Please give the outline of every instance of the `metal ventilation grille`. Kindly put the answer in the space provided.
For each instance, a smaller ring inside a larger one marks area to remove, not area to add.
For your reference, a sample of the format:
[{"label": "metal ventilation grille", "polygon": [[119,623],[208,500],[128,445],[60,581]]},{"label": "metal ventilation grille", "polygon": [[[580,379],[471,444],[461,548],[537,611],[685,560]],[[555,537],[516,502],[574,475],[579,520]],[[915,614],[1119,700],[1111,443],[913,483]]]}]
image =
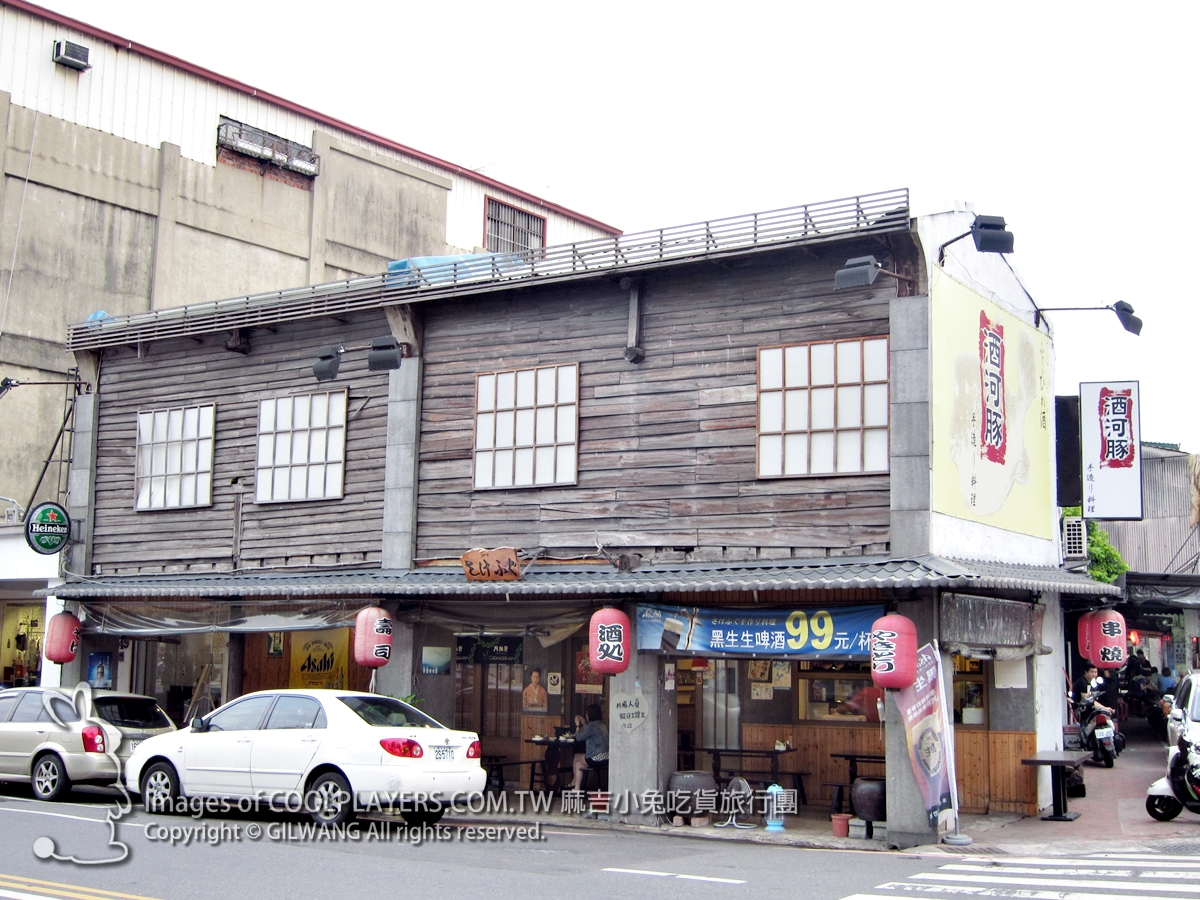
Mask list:
[{"label": "metal ventilation grille", "polygon": [[1082,517],[1064,517],[1063,526],[1063,538],[1064,554],[1067,559],[1078,559],[1087,557],[1086,523]]}]

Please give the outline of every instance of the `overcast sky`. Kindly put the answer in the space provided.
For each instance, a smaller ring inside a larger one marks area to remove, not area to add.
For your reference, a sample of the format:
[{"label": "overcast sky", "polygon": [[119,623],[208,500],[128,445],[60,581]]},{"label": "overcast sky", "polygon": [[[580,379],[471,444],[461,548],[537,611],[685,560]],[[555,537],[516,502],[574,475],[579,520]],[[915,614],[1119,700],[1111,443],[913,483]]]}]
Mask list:
[{"label": "overcast sky", "polygon": [[1082,380],[1140,379],[1143,437],[1200,452],[1200,418],[1192,401],[1200,320],[1189,262],[1198,232],[1195,45],[1200,4],[1027,3],[667,3],[663,2],[541,3],[326,2],[165,4],[160,0],[44,0],[53,9],[521,187],[630,232],[898,187],[911,188],[914,212],[935,212],[966,202],[977,212],[1005,216],[1017,242],[1011,260],[1043,307],[1132,304],[1146,323],[1140,339],[1125,333],[1112,313],[1056,313],[1057,392],[1074,394]]}]

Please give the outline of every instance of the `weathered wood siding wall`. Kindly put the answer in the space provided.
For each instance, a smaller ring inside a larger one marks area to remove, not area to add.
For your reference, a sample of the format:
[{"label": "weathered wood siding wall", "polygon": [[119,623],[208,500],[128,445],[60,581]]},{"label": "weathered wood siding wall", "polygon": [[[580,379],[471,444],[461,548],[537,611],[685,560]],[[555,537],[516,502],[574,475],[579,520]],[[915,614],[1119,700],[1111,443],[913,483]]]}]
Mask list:
[{"label": "weathered wood siding wall", "polygon": [[[387,411],[388,373],[367,373],[365,353],[347,354],[337,380],[318,384],[311,371],[319,347],[328,343],[362,344],[371,337],[391,334],[384,313],[375,312],[350,317],[344,322],[325,320],[295,322],[250,332],[251,352],[245,356],[224,349],[227,334],[151,344],[140,359],[132,347],[106,351],[101,370],[93,564],[104,574],[173,571],[214,571],[288,565],[378,564],[380,560]],[[342,388],[348,389],[344,497],[333,500],[255,504],[258,400]],[[210,507],[135,512],[135,428],[137,411],[216,403],[213,503]]]},{"label": "weathered wood siding wall", "polygon": [[[838,245],[823,260],[801,251],[784,251],[719,264],[697,264],[648,275],[642,291],[644,361],[636,365],[625,360],[629,296],[615,281],[572,287],[549,287],[425,309],[424,382],[419,478],[418,557],[454,558],[473,545],[595,549],[597,543],[641,549],[659,559],[805,558],[886,552],[889,535],[889,477],[885,475],[755,479],[757,348],[786,343],[888,334],[889,297],[895,294],[894,281],[881,278],[873,288],[833,294],[834,270],[856,253],[879,251],[866,246]],[[580,365],[578,486],[473,491],[472,463],[474,381],[476,372],[576,362]]]}]

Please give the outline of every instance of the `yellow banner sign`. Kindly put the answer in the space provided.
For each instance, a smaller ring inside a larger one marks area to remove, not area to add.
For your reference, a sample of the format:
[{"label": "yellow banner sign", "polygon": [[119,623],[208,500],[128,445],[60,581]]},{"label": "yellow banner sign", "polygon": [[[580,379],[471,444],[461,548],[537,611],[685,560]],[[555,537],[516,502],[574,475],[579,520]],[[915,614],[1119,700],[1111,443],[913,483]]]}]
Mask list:
[{"label": "yellow banner sign", "polygon": [[348,683],[347,678],[350,628],[339,628],[319,631],[296,632],[292,634],[289,687],[301,689],[345,689]]},{"label": "yellow banner sign", "polygon": [[1048,336],[936,268],[931,275],[933,395],[933,509],[939,513],[1049,540],[1053,539],[1052,478],[1053,451],[1050,440],[1051,392],[1050,368],[1051,344]]}]

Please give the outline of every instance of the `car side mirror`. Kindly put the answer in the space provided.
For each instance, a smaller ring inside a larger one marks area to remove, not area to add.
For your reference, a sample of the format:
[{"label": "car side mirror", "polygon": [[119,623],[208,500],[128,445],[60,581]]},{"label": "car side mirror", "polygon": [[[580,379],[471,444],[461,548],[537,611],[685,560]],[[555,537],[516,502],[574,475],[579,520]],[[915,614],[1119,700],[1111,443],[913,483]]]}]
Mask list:
[{"label": "car side mirror", "polygon": [[1172,721],[1179,722],[1183,722],[1183,713],[1182,709],[1176,708],[1170,711],[1169,717]]},{"label": "car side mirror", "polygon": [[201,717],[196,717],[191,720],[190,726],[192,731],[199,733],[207,731],[204,721]]}]

